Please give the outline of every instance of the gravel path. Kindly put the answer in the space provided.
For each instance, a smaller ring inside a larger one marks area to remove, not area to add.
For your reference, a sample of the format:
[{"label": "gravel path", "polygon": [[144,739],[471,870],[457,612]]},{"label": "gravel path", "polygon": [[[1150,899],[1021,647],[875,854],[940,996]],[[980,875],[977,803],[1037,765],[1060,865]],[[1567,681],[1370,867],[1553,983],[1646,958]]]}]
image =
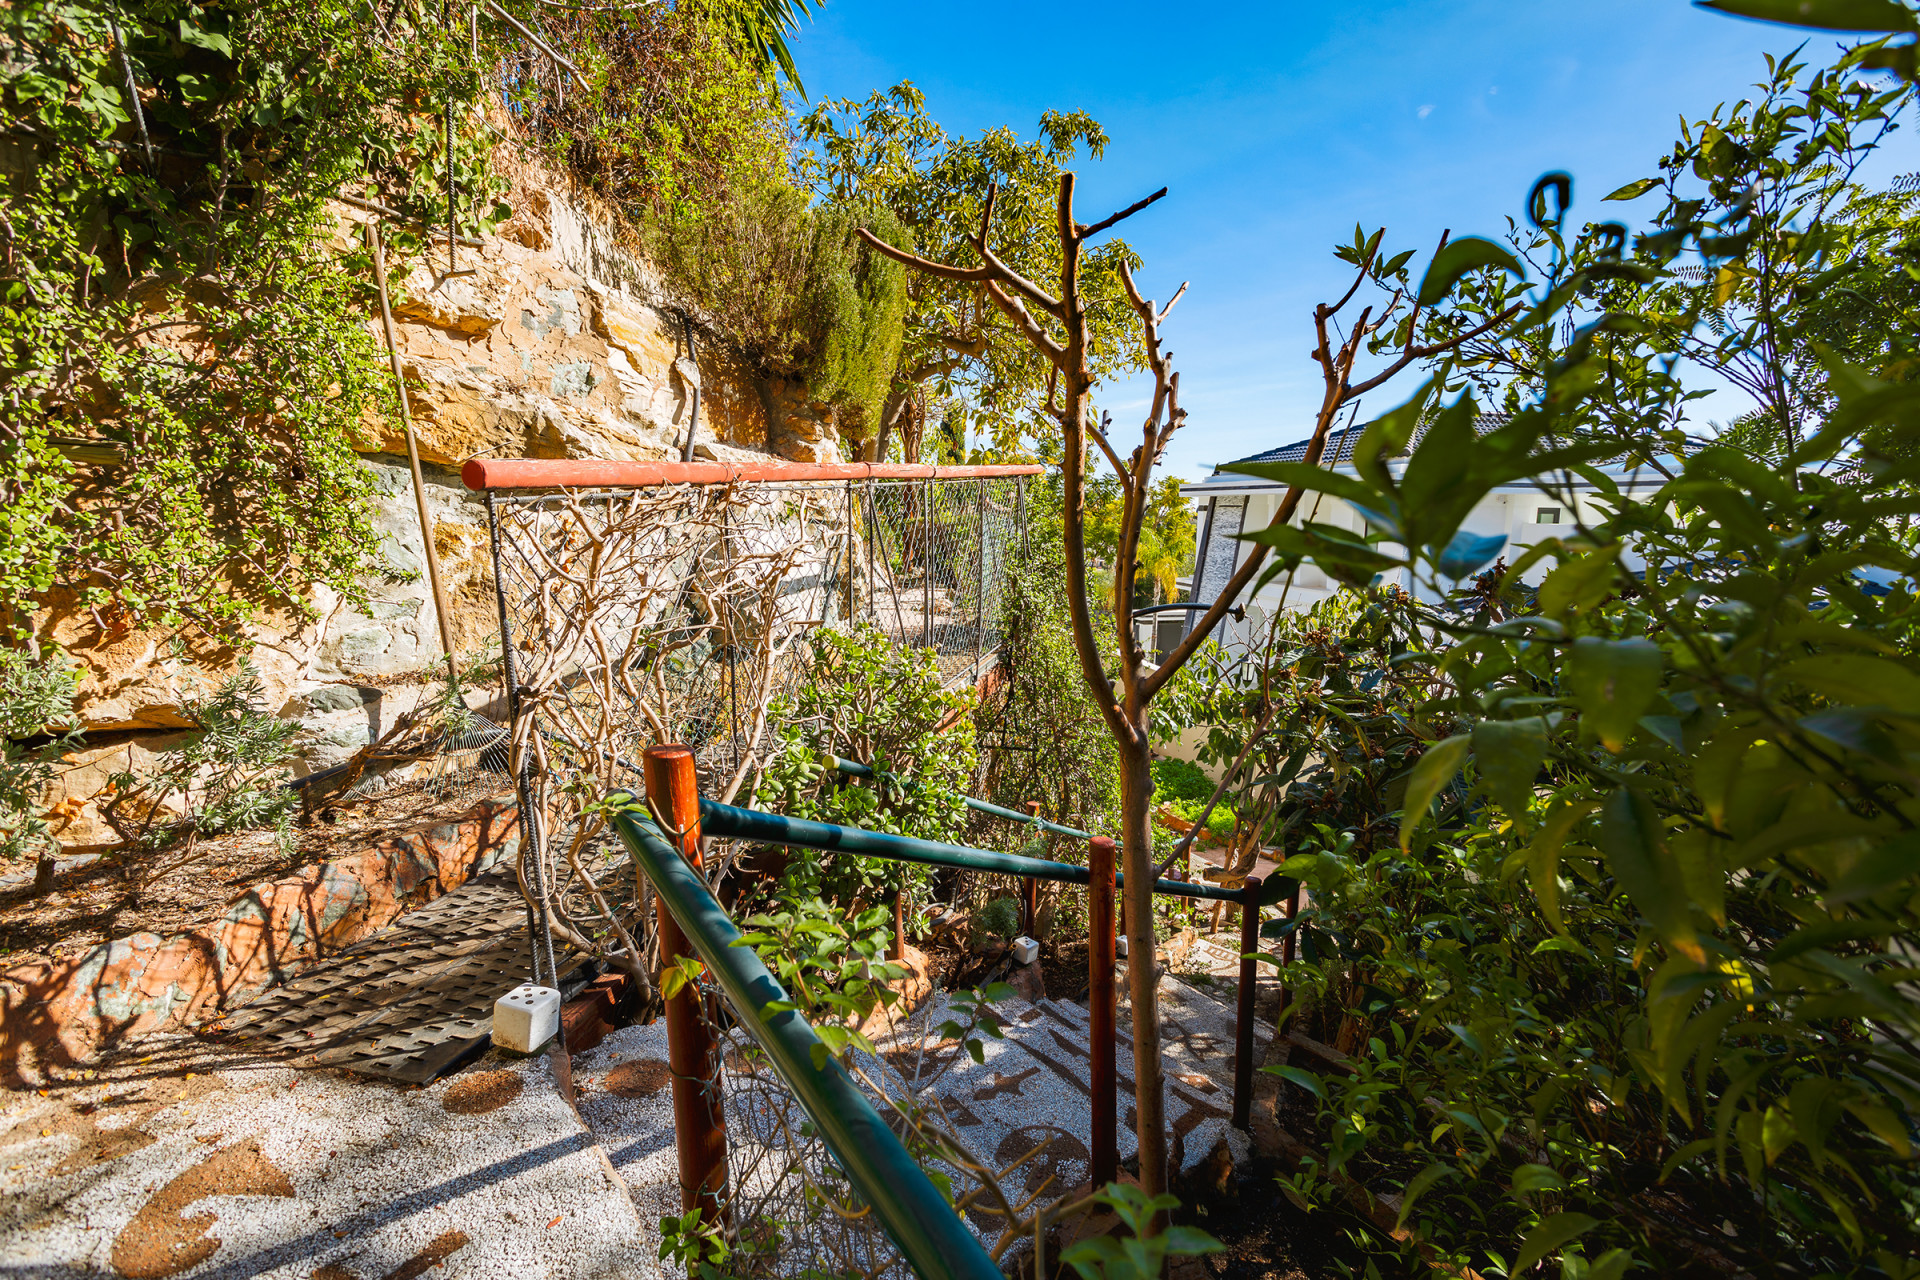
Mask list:
[{"label": "gravel path", "polygon": [[40,1091],[0,1095],[0,1274],[12,1277],[130,1276],[283,1277],[295,1280],[411,1280],[430,1271],[437,1277],[655,1277],[657,1234],[610,1171],[592,1136],[556,1088],[548,1056],[512,1060],[497,1051],[422,1090],[240,1058],[183,1039],[150,1042],[150,1056]]}]

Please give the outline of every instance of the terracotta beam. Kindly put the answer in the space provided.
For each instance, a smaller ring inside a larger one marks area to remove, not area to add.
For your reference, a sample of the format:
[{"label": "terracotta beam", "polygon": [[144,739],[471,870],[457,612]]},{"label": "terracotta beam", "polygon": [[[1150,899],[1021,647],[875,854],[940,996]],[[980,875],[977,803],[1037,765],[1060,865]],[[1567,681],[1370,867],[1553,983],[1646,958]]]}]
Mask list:
[{"label": "terracotta beam", "polygon": [[912,479],[957,480],[1042,475],[1044,468],[1038,465],[941,466],[921,464],[833,463],[827,464],[603,461],[574,459],[476,459],[467,460],[462,469],[462,481],[471,490],[636,488],[686,484],[721,484],[744,481],[790,483],[825,481]]}]

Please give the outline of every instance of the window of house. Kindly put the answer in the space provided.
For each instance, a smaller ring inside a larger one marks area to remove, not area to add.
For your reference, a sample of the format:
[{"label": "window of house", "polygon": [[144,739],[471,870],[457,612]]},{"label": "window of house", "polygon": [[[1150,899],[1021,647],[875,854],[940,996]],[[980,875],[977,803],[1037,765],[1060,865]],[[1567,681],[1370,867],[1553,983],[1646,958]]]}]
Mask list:
[{"label": "window of house", "polygon": [[1535,524],[1552,525],[1563,523],[1563,512],[1561,507],[1555,506],[1543,506],[1536,509]]}]

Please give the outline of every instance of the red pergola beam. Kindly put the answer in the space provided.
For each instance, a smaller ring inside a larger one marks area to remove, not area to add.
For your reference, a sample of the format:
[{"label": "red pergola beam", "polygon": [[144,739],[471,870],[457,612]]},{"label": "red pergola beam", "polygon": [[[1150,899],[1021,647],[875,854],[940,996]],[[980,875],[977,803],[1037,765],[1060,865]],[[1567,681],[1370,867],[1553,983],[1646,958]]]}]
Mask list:
[{"label": "red pergola beam", "polygon": [[828,464],[603,461],[597,460],[471,459],[462,468],[462,481],[471,490],[652,487],[681,484],[720,484],[745,481],[788,483],[880,479],[926,479],[949,480],[996,478],[1041,475],[1045,469],[1038,465],[946,466],[915,464],[832,463]]}]

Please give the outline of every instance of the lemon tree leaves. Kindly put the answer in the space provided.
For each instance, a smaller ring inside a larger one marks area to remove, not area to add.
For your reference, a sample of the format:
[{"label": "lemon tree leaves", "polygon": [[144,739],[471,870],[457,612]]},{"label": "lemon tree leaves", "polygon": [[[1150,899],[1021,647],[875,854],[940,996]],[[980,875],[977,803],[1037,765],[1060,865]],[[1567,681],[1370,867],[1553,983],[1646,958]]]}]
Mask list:
[{"label": "lemon tree leaves", "polygon": [[1418,297],[1421,306],[1432,306],[1444,299],[1461,278],[1476,270],[1497,269],[1524,278],[1527,274],[1524,267],[1511,251],[1496,242],[1481,237],[1467,236],[1449,242],[1436,253],[1422,281]]},{"label": "lemon tree leaves", "polygon": [[1399,835],[1400,847],[1404,852],[1409,848],[1411,837],[1435,796],[1459,772],[1468,750],[1471,739],[1466,735],[1456,735],[1435,744],[1426,750],[1410,772],[1406,789]]},{"label": "lemon tree leaves", "polygon": [[1616,879],[1636,906],[1668,944],[1697,963],[1703,961],[1706,955],[1692,926],[1686,889],[1677,864],[1668,851],[1659,815],[1645,795],[1629,787],[1620,787],[1608,797],[1602,808],[1600,846]]},{"label": "lemon tree leaves", "polygon": [[1611,751],[1620,751],[1660,690],[1664,656],[1659,646],[1643,638],[1611,640],[1585,635],[1574,642],[1564,675],[1566,687],[1581,711],[1582,724]]},{"label": "lemon tree leaves", "polygon": [[1915,30],[1915,12],[1891,0],[1698,0],[1702,7],[1745,18],[1827,30],[1863,32],[1899,32]]}]

